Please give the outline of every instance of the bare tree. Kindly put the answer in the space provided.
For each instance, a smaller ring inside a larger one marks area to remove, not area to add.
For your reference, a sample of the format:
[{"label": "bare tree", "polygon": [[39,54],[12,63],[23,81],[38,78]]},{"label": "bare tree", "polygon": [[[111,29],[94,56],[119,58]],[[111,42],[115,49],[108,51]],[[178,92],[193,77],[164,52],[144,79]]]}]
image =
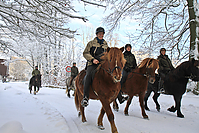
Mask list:
[{"label": "bare tree", "polygon": [[[69,0],[61,0],[63,1],[57,0],[50,1],[42,0],[15,0],[11,1],[1,0],[0,3],[0,29],[1,37],[4,37],[15,40],[15,36],[25,36],[28,38],[32,38],[34,35],[37,39],[37,41],[41,41],[48,39],[48,42],[55,44],[56,36],[60,37],[64,36],[69,38],[73,38],[76,31],[70,30],[66,25],[70,20],[71,19],[80,19],[85,22],[88,20],[84,17],[75,15],[77,11],[76,11],[72,5],[72,2]],[[6,46],[1,43],[1,47],[5,47],[10,50],[12,48],[6,45]]]},{"label": "bare tree", "polygon": [[172,56],[179,60],[183,59],[188,57],[189,53],[189,47],[190,49],[189,43],[190,33],[188,8],[188,4],[186,0],[125,0],[115,1],[113,0],[106,2],[115,3],[112,6],[112,13],[105,17],[104,21],[109,28],[110,33],[119,26],[121,21],[126,19],[130,19],[134,21],[137,27],[136,30],[129,34],[129,36],[133,43],[140,45],[140,50],[144,51],[148,53],[155,51],[161,47],[165,47],[171,52]]}]

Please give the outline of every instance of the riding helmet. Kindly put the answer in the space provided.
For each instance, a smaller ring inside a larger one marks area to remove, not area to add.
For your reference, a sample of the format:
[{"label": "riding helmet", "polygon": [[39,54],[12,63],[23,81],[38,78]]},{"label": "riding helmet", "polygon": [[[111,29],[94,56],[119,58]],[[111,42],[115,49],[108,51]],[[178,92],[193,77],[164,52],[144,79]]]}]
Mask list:
[{"label": "riding helmet", "polygon": [[160,55],[161,53],[161,51],[166,51],[166,49],[165,48],[161,48],[160,51]]},{"label": "riding helmet", "polygon": [[132,48],[131,44],[126,44],[125,47],[125,49],[128,47]]},{"label": "riding helmet", "polygon": [[100,27],[99,26],[96,30],[96,34],[100,33],[98,32],[103,32],[105,35],[105,32],[104,28]]}]

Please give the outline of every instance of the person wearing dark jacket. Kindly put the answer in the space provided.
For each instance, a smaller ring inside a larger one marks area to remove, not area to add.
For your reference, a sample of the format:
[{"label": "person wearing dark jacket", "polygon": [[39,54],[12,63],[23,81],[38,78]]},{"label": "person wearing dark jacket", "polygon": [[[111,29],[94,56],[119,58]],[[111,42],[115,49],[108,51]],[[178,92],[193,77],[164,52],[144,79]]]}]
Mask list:
[{"label": "person wearing dark jacket", "polygon": [[41,87],[41,74],[39,70],[38,71],[38,66],[35,66],[35,68],[32,72],[32,78],[31,79],[35,76],[39,75],[39,81],[40,79],[39,83],[40,85],[39,86]]},{"label": "person wearing dark jacket", "polygon": [[[125,57],[126,61],[122,74],[122,78],[120,84],[121,82],[121,87],[122,89],[123,85],[125,82],[129,73],[134,69],[137,67],[136,59],[135,58],[134,54],[132,54],[131,50],[132,46],[130,44],[126,44],[125,47],[125,52],[123,53],[124,55],[124,59]],[[120,93],[118,95],[118,97],[117,97],[121,105],[126,99],[127,101],[128,97],[123,97],[121,93],[121,90]]]},{"label": "person wearing dark jacket", "polygon": [[71,86],[73,79],[77,76],[79,72],[77,66],[76,68],[76,63],[74,62],[72,67],[71,68],[71,77],[70,81],[69,86]]},{"label": "person wearing dark jacket", "polygon": [[164,88],[163,85],[165,77],[168,73],[174,69],[175,69],[172,64],[170,59],[169,58],[167,54],[166,56],[166,50],[165,48],[161,48],[160,51],[160,55],[158,57],[159,63],[159,67],[158,72],[160,77],[159,84],[159,88],[158,86],[159,92],[164,92]]},{"label": "person wearing dark jacket", "polygon": [[84,83],[84,96],[81,102],[81,104],[83,107],[87,107],[88,106],[89,94],[89,90],[90,86],[92,83],[92,74],[98,66],[98,65],[100,62],[100,58],[104,52],[105,52],[108,47],[107,42],[103,39],[105,32],[104,28],[100,27],[99,26],[96,30],[96,36],[93,41],[88,42],[88,43],[83,53],[84,58],[87,60],[87,64],[86,75]]}]

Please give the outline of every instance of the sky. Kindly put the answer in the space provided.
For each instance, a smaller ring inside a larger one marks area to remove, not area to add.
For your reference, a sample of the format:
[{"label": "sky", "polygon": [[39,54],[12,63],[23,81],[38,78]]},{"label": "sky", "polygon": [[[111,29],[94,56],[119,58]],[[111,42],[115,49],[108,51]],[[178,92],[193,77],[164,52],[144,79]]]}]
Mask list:
[{"label": "sky", "polygon": [[[102,7],[98,7],[93,5],[88,5],[84,6],[83,2],[75,2],[75,6],[79,11],[77,14],[77,15],[86,16],[86,18],[90,21],[84,22],[82,20],[74,19],[70,21],[69,26],[74,30],[78,30],[76,33],[81,35],[77,35],[76,38],[78,43],[81,43],[82,39],[82,31],[86,29],[89,30],[95,37],[95,31],[97,27],[104,27],[106,33],[105,34],[105,40],[107,36],[106,32],[107,30],[105,25],[102,21],[103,17],[104,17],[110,13],[110,10]],[[127,35],[128,31],[132,31],[136,29],[135,28],[134,24],[137,24],[131,20],[127,18],[126,17],[125,21],[121,21],[120,27],[119,27],[115,30],[113,34],[115,34],[115,33],[119,35],[119,45],[116,47],[121,47],[128,43],[129,43],[129,41],[126,35]]]}]

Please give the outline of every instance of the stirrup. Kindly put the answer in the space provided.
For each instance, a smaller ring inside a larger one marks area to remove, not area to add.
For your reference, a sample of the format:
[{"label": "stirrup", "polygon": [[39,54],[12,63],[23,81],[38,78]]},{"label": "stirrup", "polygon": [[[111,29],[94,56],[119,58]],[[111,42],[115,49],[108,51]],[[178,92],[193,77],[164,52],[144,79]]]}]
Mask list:
[{"label": "stirrup", "polygon": [[125,96],[127,97],[123,97],[121,101],[119,101],[121,105],[124,101],[128,100],[129,96]]},{"label": "stirrup", "polygon": [[88,98],[86,97],[84,97],[81,102],[82,107],[87,107],[88,105]]},{"label": "stirrup", "polygon": [[160,89],[160,91],[159,89],[157,93],[165,93],[165,89],[163,88]]}]

